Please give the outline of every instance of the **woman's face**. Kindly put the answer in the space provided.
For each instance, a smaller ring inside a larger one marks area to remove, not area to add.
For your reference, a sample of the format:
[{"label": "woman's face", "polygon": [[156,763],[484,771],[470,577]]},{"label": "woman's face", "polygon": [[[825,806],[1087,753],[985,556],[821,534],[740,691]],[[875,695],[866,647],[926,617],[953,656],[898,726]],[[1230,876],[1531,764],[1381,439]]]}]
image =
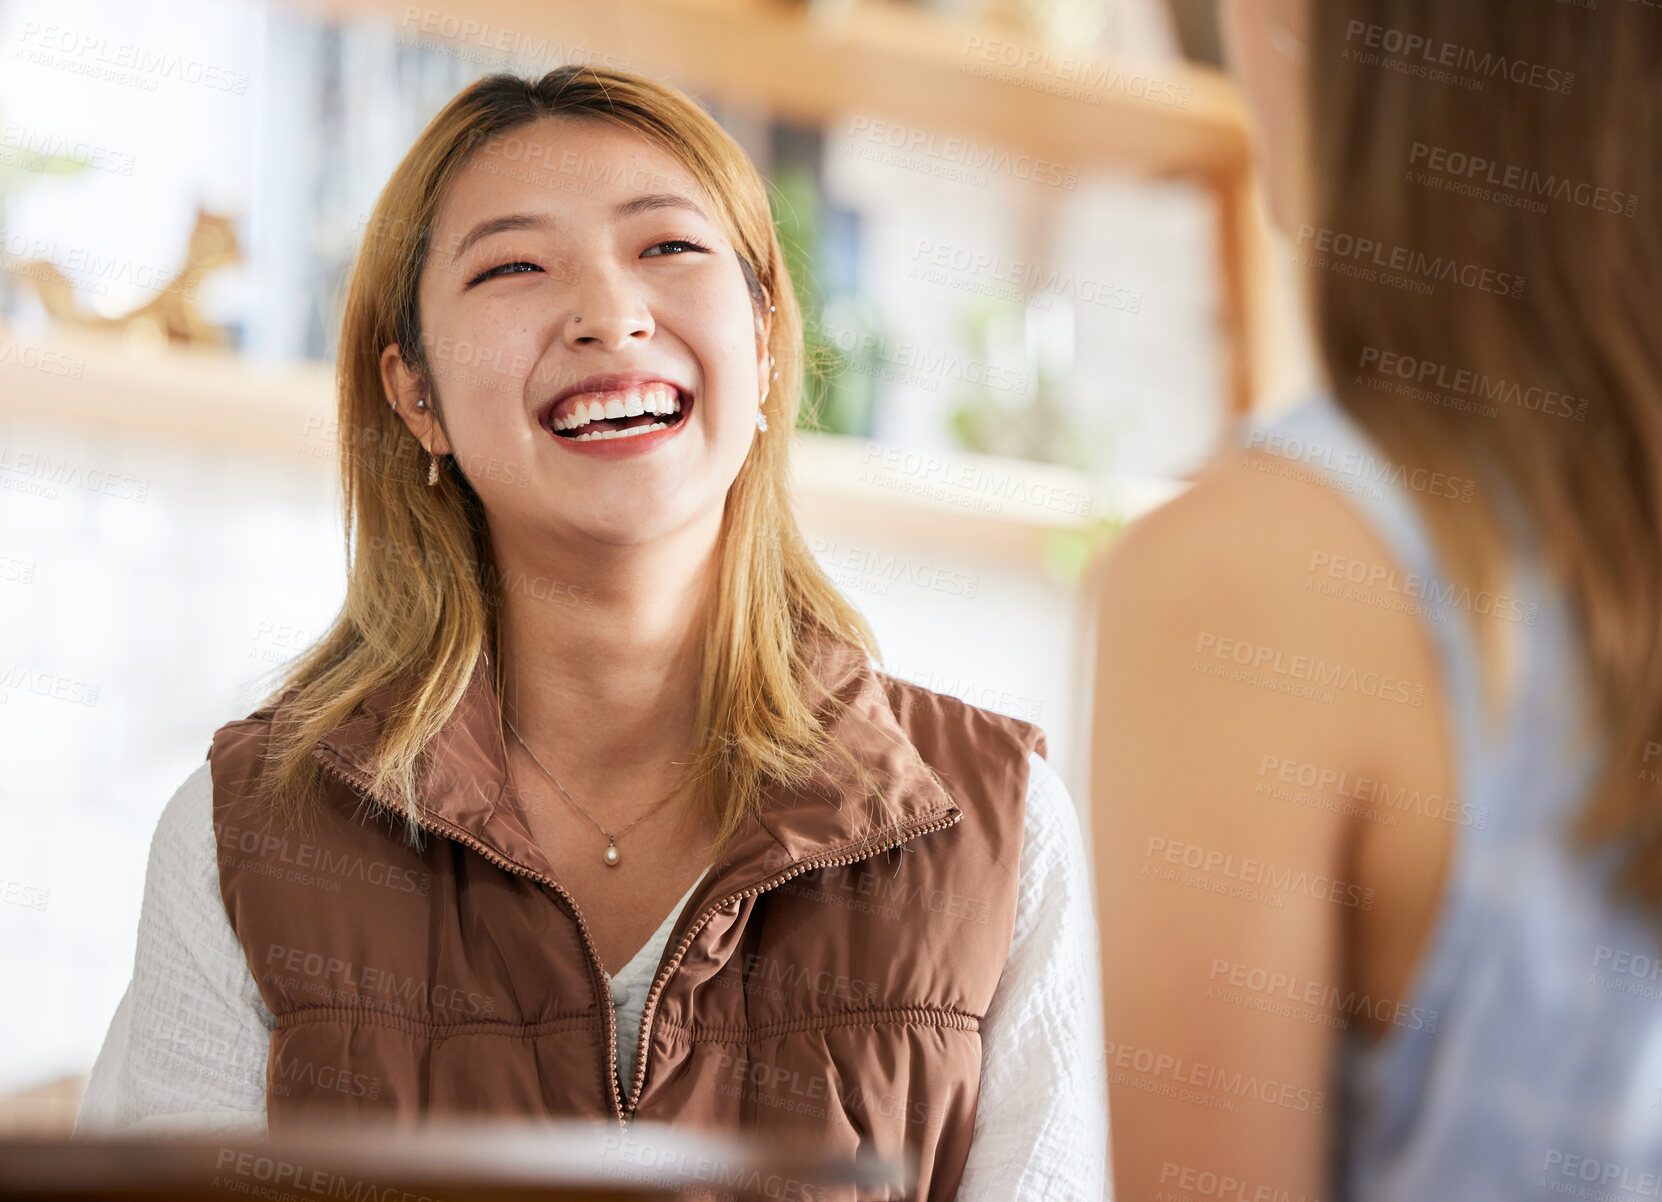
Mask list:
[{"label": "woman's face", "polygon": [[1295,230],[1307,215],[1306,169],[1309,125],[1306,111],[1309,19],[1309,0],[1221,0],[1220,11],[1229,65],[1250,112],[1265,200],[1272,219],[1284,231]]},{"label": "woman's face", "polygon": [[404,367],[395,345],[382,352],[383,380],[406,422],[431,452],[451,455],[485,505],[494,539],[635,544],[661,537],[719,511],[756,435],[755,414],[767,378],[766,321],[756,313],[734,249],[715,220],[713,204],[675,158],[638,136],[591,119],[546,119],[485,143],[453,182],[441,202],[418,288],[423,349],[443,426],[415,407],[422,383]]}]

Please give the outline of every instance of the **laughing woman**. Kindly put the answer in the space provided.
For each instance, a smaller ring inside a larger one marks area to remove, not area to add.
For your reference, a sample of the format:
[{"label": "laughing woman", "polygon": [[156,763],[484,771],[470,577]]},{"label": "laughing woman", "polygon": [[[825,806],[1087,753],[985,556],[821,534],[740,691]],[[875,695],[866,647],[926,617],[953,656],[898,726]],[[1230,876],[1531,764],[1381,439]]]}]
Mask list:
[{"label": "laughing woman", "polygon": [[808,1137],[832,1152],[915,1156],[918,1198],[1100,1198],[1107,1125],[1095,927],[1077,819],[1036,727],[894,679],[873,668],[874,637],[806,552],[789,507],[788,454],[803,372],[801,323],[759,175],[719,125],[681,93],[627,73],[564,67],[534,81],[496,74],[467,87],[426,128],[381,195],[351,279],[341,339],[339,413],[351,551],[343,611],[262,709],[226,727],[162,815],[151,852],[134,974],[94,1070],[78,1127],[270,1126],[310,1116],[606,1116]]}]

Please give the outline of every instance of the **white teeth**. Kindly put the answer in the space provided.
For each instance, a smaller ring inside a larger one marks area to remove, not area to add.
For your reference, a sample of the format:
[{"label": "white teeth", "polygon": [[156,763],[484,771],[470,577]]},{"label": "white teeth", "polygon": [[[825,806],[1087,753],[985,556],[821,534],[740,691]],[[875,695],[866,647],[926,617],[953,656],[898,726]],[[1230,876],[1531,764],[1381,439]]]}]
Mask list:
[{"label": "white teeth", "polygon": [[631,437],[662,429],[668,428],[668,423],[659,422],[646,425],[624,429],[608,429],[589,432],[575,436],[574,441]]},{"label": "white teeth", "polygon": [[[552,427],[556,430],[576,429],[601,419],[616,419],[647,414],[671,415],[682,411],[678,390],[666,383],[651,383],[646,385],[618,391],[593,399],[580,399],[574,403],[566,416],[553,420]],[[634,431],[620,431],[625,435]]]}]

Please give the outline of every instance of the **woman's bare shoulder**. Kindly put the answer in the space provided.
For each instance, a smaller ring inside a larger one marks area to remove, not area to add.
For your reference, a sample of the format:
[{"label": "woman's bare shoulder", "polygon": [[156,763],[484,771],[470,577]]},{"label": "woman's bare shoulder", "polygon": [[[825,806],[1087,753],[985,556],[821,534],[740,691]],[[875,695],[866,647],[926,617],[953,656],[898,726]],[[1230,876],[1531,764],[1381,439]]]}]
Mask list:
[{"label": "woman's bare shoulder", "polygon": [[[1104,671],[1121,678],[1107,685],[1172,697],[1191,719],[1245,722],[1325,754],[1367,761],[1388,753],[1394,739],[1425,737],[1436,720],[1438,666],[1426,629],[1410,600],[1387,584],[1406,575],[1362,508],[1324,476],[1263,451],[1242,450],[1215,459],[1185,493],[1130,525],[1093,570],[1101,688]],[[1178,685],[1177,673],[1207,678]]]},{"label": "woman's bare shoulder", "polygon": [[1320,572],[1334,555],[1362,559],[1386,557],[1386,549],[1356,504],[1318,474],[1259,450],[1246,449],[1214,458],[1185,492],[1130,524],[1098,568],[1100,579],[1123,590],[1162,586],[1172,574],[1196,585],[1251,586],[1252,594],[1207,592],[1203,587],[1184,590],[1200,602],[1213,597],[1229,607],[1261,598],[1281,611],[1288,591],[1305,592],[1305,578],[1313,569]]}]

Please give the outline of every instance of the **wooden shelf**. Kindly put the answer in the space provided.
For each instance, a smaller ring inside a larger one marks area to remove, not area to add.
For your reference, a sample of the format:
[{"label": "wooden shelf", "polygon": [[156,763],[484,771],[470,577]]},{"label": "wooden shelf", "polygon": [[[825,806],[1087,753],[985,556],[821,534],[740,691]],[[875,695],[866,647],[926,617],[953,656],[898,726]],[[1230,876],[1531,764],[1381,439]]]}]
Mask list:
[{"label": "wooden shelf", "polygon": [[[862,115],[892,123],[905,135],[967,138],[976,154],[1021,153],[1044,161],[1049,179],[1092,169],[1110,169],[1154,177],[1189,176],[1215,197],[1222,316],[1220,333],[1230,358],[1225,408],[1237,415],[1250,411],[1262,390],[1271,349],[1261,234],[1251,216],[1252,166],[1246,117],[1233,87],[1221,72],[1182,61],[1136,63],[1035,43],[993,25],[953,20],[924,7],[887,0],[848,0],[819,4],[766,0],[470,0],[440,8],[389,0],[288,0],[291,4],[335,19],[381,19],[401,37],[487,66],[499,48],[538,56],[517,68],[526,74],[570,56],[668,79],[696,95],[827,128],[832,137],[856,135],[848,123]],[[944,153],[959,163],[963,147]]]},{"label": "wooden shelf", "polygon": [[310,440],[317,443],[334,421],[334,372],[328,365],[310,363],[263,365],[223,348],[192,346],[138,347],[103,332],[59,326],[35,336],[0,328],[0,423],[19,421],[135,440],[154,440],[247,453],[293,456]]},{"label": "wooden shelf", "polygon": [[960,551],[1042,563],[1053,536],[1094,532],[1102,520],[1127,521],[1182,492],[1186,482],[1116,473],[1088,474],[1057,465],[956,451],[913,451],[863,439],[801,433],[793,460],[795,491],[801,516],[823,529],[840,529],[907,544],[949,545]]},{"label": "wooden shelf", "polygon": [[419,38],[441,51],[483,58],[494,44],[580,48],[597,62],[670,78],[698,95],[751,106],[810,125],[841,121],[856,113],[874,114],[916,130],[956,134],[1077,168],[1109,167],[1147,174],[1228,174],[1242,169],[1248,157],[1244,117],[1232,89],[1218,72],[1183,62],[1132,63],[1019,41],[1006,29],[953,21],[920,7],[876,0],[816,8],[770,0],[478,0],[415,12],[401,0],[296,0],[337,17],[380,15],[404,38]]},{"label": "wooden shelf", "polygon": [[[20,336],[0,325],[0,436],[19,423],[89,435],[282,461],[328,474],[334,471],[334,372],[325,364],[260,365],[225,349],[199,347],[135,349],[118,338],[90,331],[55,329],[36,336]],[[1043,557],[1045,539],[1059,532],[1088,530],[1103,518],[1129,518],[1181,491],[1182,482],[1123,476],[1094,476],[1047,464],[959,452],[917,452],[842,436],[798,432],[793,464],[795,492],[804,520],[829,528],[859,527],[909,541],[926,540],[1033,560]]]}]

